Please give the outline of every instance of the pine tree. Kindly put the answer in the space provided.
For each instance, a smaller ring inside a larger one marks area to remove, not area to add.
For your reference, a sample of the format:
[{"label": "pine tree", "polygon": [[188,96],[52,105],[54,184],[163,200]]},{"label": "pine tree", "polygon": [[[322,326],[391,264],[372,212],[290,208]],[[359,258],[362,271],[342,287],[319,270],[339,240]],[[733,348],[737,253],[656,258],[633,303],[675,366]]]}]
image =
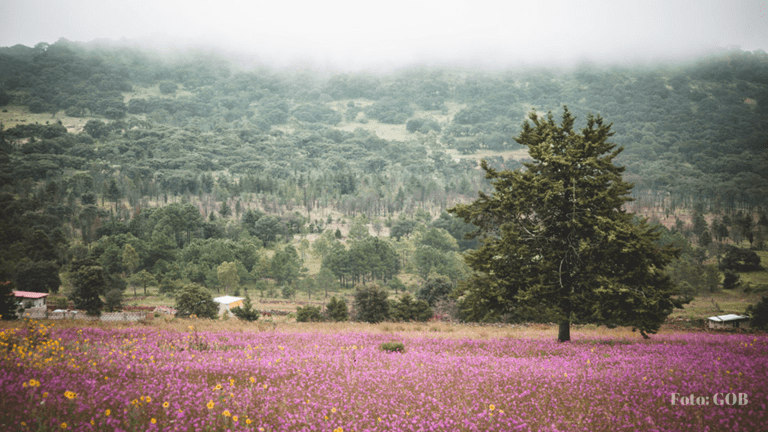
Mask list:
[{"label": "pine tree", "polygon": [[682,302],[672,297],[679,292],[662,269],[680,253],[672,248],[658,249],[653,242],[660,234],[644,222],[633,224],[631,215],[622,210],[632,185],[622,180],[623,168],[612,164],[622,150],[609,143],[611,124],[605,125],[601,117],[587,116],[587,127],[578,132],[573,129],[574,119],[565,106],[561,125],[556,124],[552,114],[542,119],[532,112],[515,141],[528,147],[533,162],[525,163],[522,171],[495,171],[484,160],[481,165],[495,189],[492,195],[481,193],[474,203],[454,207],[451,212],[480,228],[474,233],[483,241],[478,249],[467,254],[467,263],[475,272],[460,304],[466,318],[480,320],[555,318],[560,324],[558,341],[570,341],[570,322],[633,326],[644,336],[654,333],[675,307],[682,307]]},{"label": "pine tree", "polygon": [[252,302],[247,292],[242,307],[238,307],[232,308],[231,311],[236,317],[242,320],[251,322],[256,321],[259,319],[260,314],[257,310],[253,309]]}]

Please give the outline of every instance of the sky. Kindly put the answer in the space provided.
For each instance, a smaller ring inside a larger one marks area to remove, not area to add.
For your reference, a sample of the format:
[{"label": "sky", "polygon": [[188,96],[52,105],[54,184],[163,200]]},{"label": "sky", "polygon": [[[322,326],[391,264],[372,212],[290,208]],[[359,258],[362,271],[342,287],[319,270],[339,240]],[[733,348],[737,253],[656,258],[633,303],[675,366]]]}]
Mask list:
[{"label": "sky", "polygon": [[248,0],[186,1],[171,0],[1,0],[0,5],[0,46],[35,45],[40,42],[53,43],[62,38],[81,43],[101,39],[135,41],[160,50],[173,50],[202,45],[250,54],[276,66],[303,66],[350,71],[388,69],[416,64],[491,67],[565,65],[584,62],[601,63],[629,63],[688,59],[713,50],[736,47],[747,51],[768,50],[768,0],[582,0],[511,0],[429,1],[407,0],[274,0],[270,1]]}]

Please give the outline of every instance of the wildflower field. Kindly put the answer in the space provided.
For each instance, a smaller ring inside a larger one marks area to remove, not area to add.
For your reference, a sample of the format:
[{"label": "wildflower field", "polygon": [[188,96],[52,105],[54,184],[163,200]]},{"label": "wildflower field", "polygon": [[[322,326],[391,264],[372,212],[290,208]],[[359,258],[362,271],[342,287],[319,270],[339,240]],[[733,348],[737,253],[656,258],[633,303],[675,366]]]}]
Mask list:
[{"label": "wildflower field", "polygon": [[[365,326],[292,326],[290,330],[258,325],[211,329],[192,321],[174,327],[151,325],[118,326],[35,323],[3,324],[0,334],[0,430],[37,431],[69,430],[84,431],[272,431],[295,430],[340,431],[495,431],[651,431],[768,431],[768,336],[761,334],[663,333],[645,341],[625,329],[610,333],[575,329],[573,343],[557,344],[553,330],[544,335],[508,330],[492,333],[446,333],[446,326],[432,332]],[[386,342],[402,342],[404,353],[381,351],[380,346]]]}]

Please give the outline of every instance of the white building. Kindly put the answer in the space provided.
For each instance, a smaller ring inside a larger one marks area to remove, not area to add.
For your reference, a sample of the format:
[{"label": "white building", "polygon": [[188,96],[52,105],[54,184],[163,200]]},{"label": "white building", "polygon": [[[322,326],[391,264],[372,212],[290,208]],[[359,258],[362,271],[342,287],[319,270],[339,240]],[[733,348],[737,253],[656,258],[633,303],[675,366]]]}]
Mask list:
[{"label": "white building", "polygon": [[729,315],[714,316],[708,318],[708,327],[712,329],[746,328],[750,328],[749,323],[750,318],[742,315],[728,314]]},{"label": "white building", "polygon": [[12,291],[17,300],[22,304],[25,309],[34,308],[46,308],[46,299],[49,294],[47,293],[30,292],[22,291]]},{"label": "white building", "polygon": [[212,299],[219,304],[219,315],[223,315],[225,313],[231,314],[230,309],[237,307],[243,307],[243,302],[244,298],[239,297],[227,296],[223,296]]}]

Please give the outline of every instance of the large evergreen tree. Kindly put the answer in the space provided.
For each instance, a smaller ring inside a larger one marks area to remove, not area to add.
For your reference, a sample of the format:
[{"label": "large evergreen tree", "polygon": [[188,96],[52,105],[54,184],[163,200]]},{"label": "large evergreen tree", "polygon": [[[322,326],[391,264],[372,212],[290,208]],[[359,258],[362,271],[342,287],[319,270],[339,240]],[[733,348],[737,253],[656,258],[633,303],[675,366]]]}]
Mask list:
[{"label": "large evergreen tree", "polygon": [[482,243],[478,249],[467,254],[467,261],[476,273],[461,303],[466,318],[481,320],[500,319],[504,316],[521,319],[549,316],[560,323],[558,341],[569,341],[571,322],[631,326],[645,336],[655,332],[675,307],[682,307],[682,302],[673,297],[679,291],[662,270],[679,252],[672,248],[659,249],[653,244],[659,233],[645,223],[633,224],[631,215],[621,209],[633,185],[622,180],[623,168],[613,164],[622,149],[608,142],[611,126],[598,117],[588,116],[586,127],[579,132],[573,129],[574,118],[565,106],[561,125],[557,125],[551,113],[544,119],[532,112],[515,141],[526,146],[533,161],[524,164],[525,169],[518,171],[496,171],[483,162],[482,166],[496,191],[490,195],[482,193],[474,203],[454,207],[451,212],[480,228],[473,235],[481,237]]}]

